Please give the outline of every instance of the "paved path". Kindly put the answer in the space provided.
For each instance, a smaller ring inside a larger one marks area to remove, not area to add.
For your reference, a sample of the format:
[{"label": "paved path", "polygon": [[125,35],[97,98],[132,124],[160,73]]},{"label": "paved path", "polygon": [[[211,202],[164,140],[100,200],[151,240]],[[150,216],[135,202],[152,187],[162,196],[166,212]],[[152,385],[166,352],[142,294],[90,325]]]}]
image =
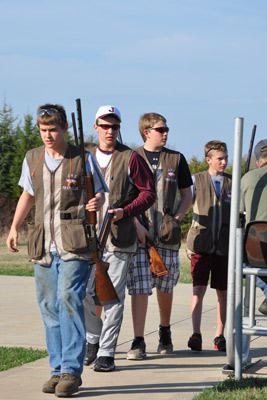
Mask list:
[{"label": "paved path", "polygon": [[[191,326],[190,307],[191,285],[179,283],[174,292],[174,303],[172,317],[172,335],[175,352],[170,356],[161,356],[156,353],[158,341],[157,329],[158,325],[158,312],[155,295],[150,296],[146,330],[146,341],[148,357],[143,361],[130,361],[125,359],[125,354],[129,350],[132,339],[132,327],[130,307],[130,296],[126,297],[124,317],[116,354],[116,371],[109,373],[98,373],[93,371],[92,367],[86,367],[82,376],[83,384],[79,392],[72,398],[82,398],[89,397],[94,400],[170,400],[191,399],[205,388],[211,387],[226,378],[222,373],[222,368],[227,362],[225,355],[214,350],[213,344],[216,322],[216,296],[214,290],[208,289],[204,301],[202,324],[203,332],[203,352],[193,352],[187,348],[187,342],[192,330]],[[45,339],[43,325],[35,297],[34,279],[29,277],[20,277],[0,276],[0,346],[19,346],[39,348],[45,349]],[[41,392],[42,383],[50,377],[50,371],[48,357],[4,372],[0,372],[0,400],[43,400],[55,397]],[[267,353],[265,337],[254,337],[251,346],[251,354],[254,361],[262,360],[248,372],[267,378]],[[263,300],[261,292],[257,292],[257,304]]]}]

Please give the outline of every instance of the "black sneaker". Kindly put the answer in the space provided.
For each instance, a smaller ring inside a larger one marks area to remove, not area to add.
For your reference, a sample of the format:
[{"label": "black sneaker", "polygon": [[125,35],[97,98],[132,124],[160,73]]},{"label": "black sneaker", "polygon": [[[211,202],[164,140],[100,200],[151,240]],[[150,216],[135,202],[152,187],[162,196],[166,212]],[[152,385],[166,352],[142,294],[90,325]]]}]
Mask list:
[{"label": "black sneaker", "polygon": [[115,368],[114,358],[112,357],[98,357],[95,362],[94,367],[94,371],[99,372],[109,372],[114,370]]},{"label": "black sneaker", "polygon": [[197,333],[193,333],[191,337],[189,338],[188,343],[188,347],[195,351],[202,351],[202,338],[201,334]]},{"label": "black sneaker", "polygon": [[267,298],[265,298],[265,299],[260,306],[259,305],[258,311],[265,315],[267,315]]},{"label": "black sneaker", "polygon": [[214,349],[218,349],[217,350],[222,352],[226,352],[226,341],[223,335],[222,335],[215,337],[214,342]]},{"label": "black sneaker", "polygon": [[158,347],[157,352],[161,354],[169,354],[173,353],[173,346],[171,338],[171,333],[170,326],[168,327],[162,327],[160,324],[159,331],[159,343]]},{"label": "black sneaker", "polygon": [[131,348],[128,352],[127,354],[126,359],[131,360],[141,360],[145,358],[146,358],[146,346],[143,338],[137,339],[135,338],[133,341]]},{"label": "black sneaker", "polygon": [[84,364],[85,366],[89,366],[97,357],[97,353],[99,348],[99,343],[93,344],[86,342],[86,352],[84,360]]}]

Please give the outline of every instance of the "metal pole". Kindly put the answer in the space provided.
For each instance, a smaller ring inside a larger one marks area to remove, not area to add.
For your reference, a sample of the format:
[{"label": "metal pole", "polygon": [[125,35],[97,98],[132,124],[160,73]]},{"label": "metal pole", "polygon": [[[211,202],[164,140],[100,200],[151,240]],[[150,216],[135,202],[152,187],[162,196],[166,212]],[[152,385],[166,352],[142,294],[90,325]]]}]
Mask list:
[{"label": "metal pole", "polygon": [[228,365],[232,368],[234,368],[234,335],[235,309],[235,264],[236,260],[235,251],[235,241],[236,229],[239,225],[239,214],[240,192],[241,165],[242,159],[243,120],[244,118],[236,118],[235,121],[234,150],[233,164],[232,185],[231,206],[230,223],[229,244],[228,267],[228,276],[227,299],[227,308],[226,339],[227,355]]},{"label": "metal pole", "polygon": [[235,379],[242,380],[242,307],[243,285],[242,286],[243,278],[243,228],[237,228],[236,231],[236,285],[235,297],[236,295],[235,304],[235,328],[236,326],[235,335]]}]

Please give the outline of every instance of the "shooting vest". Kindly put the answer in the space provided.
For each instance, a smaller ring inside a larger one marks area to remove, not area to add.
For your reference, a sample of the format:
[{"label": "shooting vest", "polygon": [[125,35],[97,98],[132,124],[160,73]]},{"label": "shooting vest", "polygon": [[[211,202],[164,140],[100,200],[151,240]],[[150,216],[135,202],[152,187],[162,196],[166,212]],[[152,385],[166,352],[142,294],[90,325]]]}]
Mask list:
[{"label": "shooting vest", "polygon": [[169,220],[168,225],[170,232],[170,237],[172,242],[176,242],[175,237],[178,228],[180,229],[178,221],[173,218],[169,218],[169,216],[173,217],[177,213],[179,205],[178,186],[178,172],[180,160],[180,153],[163,147],[160,154],[159,164],[157,169],[153,170],[146,156],[143,146],[136,150],[146,161],[154,175],[157,197],[155,202],[146,213],[150,226],[149,231],[151,236],[156,243],[157,247],[161,247],[172,250],[178,250],[180,246],[180,240],[177,236],[177,243],[173,244],[167,244],[161,242],[163,222],[165,224],[164,214]]},{"label": "shooting vest", "polygon": [[[100,212],[97,213],[98,224],[97,229],[99,231],[108,205],[113,206],[117,204],[117,207],[124,200],[133,184],[129,181],[129,164],[133,151],[129,147],[117,142],[113,155],[106,169],[104,170],[97,164],[109,189],[109,193],[105,193],[106,200]],[[116,222],[112,222],[111,227],[111,231],[106,244],[106,250],[110,252],[113,251],[134,252],[136,250],[137,242],[136,228],[135,227],[134,218],[130,217],[126,217]],[[97,145],[88,148],[90,152],[95,156]]]},{"label": "shooting vest", "polygon": [[231,175],[223,173],[223,184],[219,195],[217,196],[208,171],[195,174],[196,198],[193,208],[193,213],[192,224],[187,236],[187,248],[189,252],[198,253],[205,253],[209,254],[214,253],[226,256],[228,255],[229,237],[230,210],[231,194]]},{"label": "shooting vest", "polygon": [[65,261],[78,259],[82,260],[86,260],[90,259],[90,254],[88,250],[84,228],[84,222],[85,218],[83,196],[83,184],[82,161],[80,155],[80,149],[70,144],[62,161],[54,171],[50,171],[46,165],[44,155],[42,156],[44,146],[28,151],[26,155],[26,159],[31,173],[34,171],[32,178],[34,187],[36,208],[35,213],[35,223],[28,226],[28,252],[34,263],[45,265],[51,265],[50,246],[52,241],[55,242],[57,253],[60,258]]}]

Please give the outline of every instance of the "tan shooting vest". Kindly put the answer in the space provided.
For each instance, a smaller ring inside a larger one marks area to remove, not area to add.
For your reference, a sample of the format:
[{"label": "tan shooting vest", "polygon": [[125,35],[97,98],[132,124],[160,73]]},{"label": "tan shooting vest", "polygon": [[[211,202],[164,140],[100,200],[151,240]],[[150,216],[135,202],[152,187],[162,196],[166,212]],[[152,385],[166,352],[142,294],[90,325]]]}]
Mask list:
[{"label": "tan shooting vest", "polygon": [[[180,160],[180,153],[176,151],[168,149],[164,147],[162,148],[160,156],[159,163],[157,170],[153,170],[145,154],[143,146],[136,150],[146,161],[154,175],[157,197],[155,202],[146,213],[148,217],[151,226],[149,230],[150,234],[154,241],[156,241],[158,247],[166,248],[172,250],[178,250],[180,246],[180,242],[176,244],[164,244],[160,242],[161,230],[163,219],[165,213],[171,216],[173,216],[177,213],[179,205],[178,180],[178,172]],[[173,217],[173,224],[176,226],[178,223]],[[172,231],[176,235],[176,229]]]},{"label": "tan shooting vest", "polygon": [[[55,171],[50,171],[46,165],[44,156],[40,159],[44,146],[28,151],[26,155],[27,162],[31,173],[36,169],[32,178],[34,187],[36,207],[35,214],[35,223],[29,225],[28,237],[29,243],[28,248],[30,257],[34,263],[45,265],[51,265],[50,247],[51,241],[55,242],[58,255],[64,261],[79,259],[84,260],[90,259],[90,254],[87,245],[84,227],[85,215],[84,210],[83,187],[82,162],[80,155],[80,149],[70,144],[62,161]],[[71,155],[71,177],[70,174],[70,153]]]},{"label": "tan shooting vest", "polygon": [[197,253],[214,253],[226,256],[228,255],[229,237],[230,210],[231,196],[231,175],[223,173],[223,184],[219,196],[217,196],[208,171],[195,174],[196,196],[196,200],[193,207],[193,215],[192,224],[187,236],[187,248],[190,252]]},{"label": "tan shooting vest", "polygon": [[[133,152],[133,150],[126,146],[117,142],[115,150],[111,159],[104,172],[98,164],[98,166],[110,191],[109,193],[105,193],[106,199],[101,211],[97,213],[98,217],[98,231],[102,223],[108,205],[112,206],[123,201],[132,185],[129,179],[129,162]],[[127,217],[117,222],[112,222],[111,227],[111,231],[107,241],[106,248],[107,251],[117,251],[132,252],[136,250],[137,244],[137,237],[134,218],[130,217]],[[93,147],[88,146],[89,151],[95,156],[96,145],[92,146]]]}]

